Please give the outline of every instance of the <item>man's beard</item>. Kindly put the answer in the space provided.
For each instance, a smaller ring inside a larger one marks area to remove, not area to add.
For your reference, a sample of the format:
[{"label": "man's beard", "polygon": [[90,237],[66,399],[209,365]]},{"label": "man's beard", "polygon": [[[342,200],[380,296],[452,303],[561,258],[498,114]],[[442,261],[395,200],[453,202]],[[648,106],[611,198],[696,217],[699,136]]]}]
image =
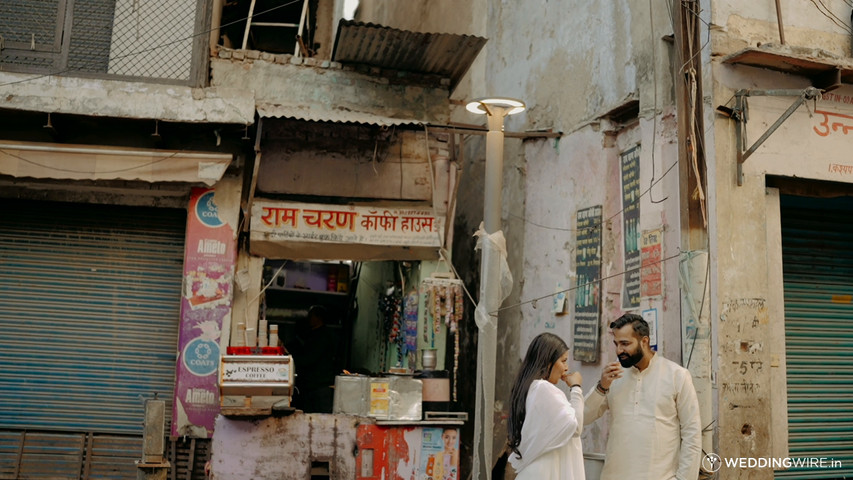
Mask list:
[{"label": "man's beard", "polygon": [[629,368],[634,366],[642,360],[644,356],[642,349],[638,349],[636,353],[632,355],[619,356],[618,359],[620,363],[623,368]]}]

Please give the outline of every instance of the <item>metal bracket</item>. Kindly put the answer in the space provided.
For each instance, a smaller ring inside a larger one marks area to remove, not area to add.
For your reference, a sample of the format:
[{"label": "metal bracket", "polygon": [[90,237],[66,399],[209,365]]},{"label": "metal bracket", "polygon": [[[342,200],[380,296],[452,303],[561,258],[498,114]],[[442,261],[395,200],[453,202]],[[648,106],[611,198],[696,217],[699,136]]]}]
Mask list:
[{"label": "metal bracket", "polygon": [[[813,87],[809,87],[801,90],[796,89],[754,90],[746,89],[738,90],[735,94],[735,105],[730,116],[736,121],[737,174],[737,186],[743,186],[743,164],[749,156],[753,153],[803,104],[808,100],[818,98],[824,90]],[[747,143],[746,132],[746,125],[748,118],[748,104],[746,99],[750,96],[794,96],[798,97],[792,104],[756,141],[750,148],[744,149]]]}]

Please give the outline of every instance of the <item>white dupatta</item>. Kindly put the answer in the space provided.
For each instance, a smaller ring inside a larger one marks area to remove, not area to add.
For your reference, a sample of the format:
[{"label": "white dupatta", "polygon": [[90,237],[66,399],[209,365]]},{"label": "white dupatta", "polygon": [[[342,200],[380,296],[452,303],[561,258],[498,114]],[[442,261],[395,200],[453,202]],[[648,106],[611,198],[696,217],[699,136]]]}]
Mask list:
[{"label": "white dupatta", "polygon": [[[583,397],[580,389],[572,389],[572,403],[561,390],[546,380],[534,380],[529,389],[526,401],[526,414],[521,433],[521,441],[518,447],[521,458],[514,453],[510,455],[509,461],[520,477],[524,473],[536,473],[535,477],[544,480],[552,478],[583,480],[582,452],[579,438],[582,428]],[[526,467],[533,465],[530,472],[522,472]]]}]

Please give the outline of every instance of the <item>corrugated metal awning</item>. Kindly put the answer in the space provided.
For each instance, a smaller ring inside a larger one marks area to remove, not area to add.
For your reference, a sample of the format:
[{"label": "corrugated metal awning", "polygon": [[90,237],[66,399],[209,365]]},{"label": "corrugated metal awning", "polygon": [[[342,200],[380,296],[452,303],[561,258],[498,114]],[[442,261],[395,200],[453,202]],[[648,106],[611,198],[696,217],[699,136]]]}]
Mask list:
[{"label": "corrugated metal awning", "polygon": [[409,125],[420,125],[426,123],[420,120],[409,118],[397,118],[364,112],[359,112],[347,109],[315,107],[307,105],[289,105],[259,104],[257,108],[258,114],[261,118],[287,118],[299,120],[325,122],[366,124],[384,126]]},{"label": "corrugated metal awning", "polygon": [[438,33],[424,33],[397,29],[369,23],[341,20],[339,26],[332,57],[334,61],[346,64],[362,64],[399,71],[444,76],[450,80],[450,91],[454,89],[474,61],[487,40],[478,36]]}]

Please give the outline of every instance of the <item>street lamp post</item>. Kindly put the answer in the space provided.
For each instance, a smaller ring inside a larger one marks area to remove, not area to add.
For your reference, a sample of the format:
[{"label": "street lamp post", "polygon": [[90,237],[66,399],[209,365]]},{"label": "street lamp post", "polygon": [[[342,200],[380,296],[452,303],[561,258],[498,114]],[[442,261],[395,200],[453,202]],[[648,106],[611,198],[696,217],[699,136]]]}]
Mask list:
[{"label": "street lamp post", "polygon": [[491,240],[491,236],[501,230],[504,122],[506,116],[522,112],[526,104],[516,99],[491,97],[474,100],[466,105],[466,109],[473,113],[487,115],[488,131],[486,141],[486,150],[483,229],[486,233],[481,238],[480,295],[475,317],[478,329],[477,366],[474,441],[473,478],[479,480],[490,478],[492,464],[495,372],[497,333],[497,311],[507,292],[501,292],[502,253]]}]

